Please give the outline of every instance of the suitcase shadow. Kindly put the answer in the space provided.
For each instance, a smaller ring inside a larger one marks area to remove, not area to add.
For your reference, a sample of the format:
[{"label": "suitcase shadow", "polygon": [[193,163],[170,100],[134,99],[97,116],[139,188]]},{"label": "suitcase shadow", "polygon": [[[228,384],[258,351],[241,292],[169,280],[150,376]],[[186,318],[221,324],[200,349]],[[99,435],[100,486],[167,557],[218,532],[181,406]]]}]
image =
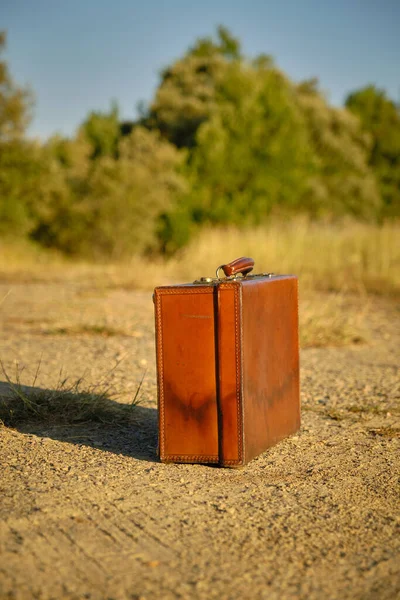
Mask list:
[{"label": "suitcase shadow", "polygon": [[[74,422],[74,415],[82,402],[81,394],[72,394],[65,398],[68,407],[58,400],[41,407],[35,412],[35,399],[51,398],[57,392],[54,390],[11,384],[0,380],[0,420],[20,432],[72,444],[94,448],[98,450],[126,456],[150,462],[159,462],[157,451],[158,435],[157,408],[138,404],[130,409],[125,405],[102,397],[98,413],[95,408],[84,417],[84,422]],[[24,404],[24,398],[32,402],[33,411]],[[92,398],[96,406],[96,396]],[[66,418],[66,411],[70,413]],[[20,396],[15,392],[21,392]]]}]

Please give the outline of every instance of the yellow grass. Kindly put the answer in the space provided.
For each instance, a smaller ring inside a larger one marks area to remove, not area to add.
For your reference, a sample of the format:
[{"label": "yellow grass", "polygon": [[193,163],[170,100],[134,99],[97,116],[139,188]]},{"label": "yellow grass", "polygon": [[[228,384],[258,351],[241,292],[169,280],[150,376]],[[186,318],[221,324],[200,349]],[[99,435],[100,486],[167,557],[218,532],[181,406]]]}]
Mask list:
[{"label": "yellow grass", "polygon": [[178,257],[170,261],[166,266],[166,275],[184,281],[202,275],[213,275],[215,266],[227,262],[241,255],[253,257],[256,261],[254,272],[294,273],[299,276],[302,287],[330,291],[341,291],[372,292],[382,294],[400,292],[400,223],[385,224],[381,227],[353,222],[343,225],[314,224],[299,219],[286,223],[274,223],[270,225],[240,232],[234,229],[205,231]]},{"label": "yellow grass", "polygon": [[83,261],[71,262],[54,253],[46,253],[33,246],[12,245],[0,242],[0,280],[6,281],[25,280],[64,280],[73,279],[84,280],[102,286],[150,289],[155,286],[169,283],[190,281],[201,276],[213,276],[218,265],[243,255],[252,256],[256,262],[254,272],[294,273],[298,275],[302,289],[363,293],[396,294],[400,292],[400,222],[387,223],[381,226],[351,222],[338,225],[315,223],[298,218],[285,222],[273,222],[269,225],[242,231],[234,229],[213,229],[203,231],[178,255],[166,261],[133,257],[121,264],[102,263],[92,264]]},{"label": "yellow grass", "polygon": [[[0,307],[14,282],[46,281],[73,282],[101,293],[113,288],[140,289],[151,289],[155,286],[179,282],[189,282],[202,276],[213,276],[217,266],[242,255],[252,256],[256,261],[254,272],[294,273],[300,277],[300,334],[302,346],[346,345],[368,340],[368,332],[369,294],[399,295],[400,291],[400,223],[390,223],[380,226],[349,222],[341,225],[315,224],[298,218],[286,223],[274,222],[267,226],[240,231],[234,229],[204,230],[178,255],[166,261],[137,258],[119,264],[103,263],[92,264],[82,261],[70,262],[58,254],[41,251],[36,246],[0,243],[0,282],[7,283],[0,297]],[[100,325],[95,328],[88,325],[84,332],[88,334],[107,334]],[[68,330],[53,333],[74,334],[72,325]]]}]

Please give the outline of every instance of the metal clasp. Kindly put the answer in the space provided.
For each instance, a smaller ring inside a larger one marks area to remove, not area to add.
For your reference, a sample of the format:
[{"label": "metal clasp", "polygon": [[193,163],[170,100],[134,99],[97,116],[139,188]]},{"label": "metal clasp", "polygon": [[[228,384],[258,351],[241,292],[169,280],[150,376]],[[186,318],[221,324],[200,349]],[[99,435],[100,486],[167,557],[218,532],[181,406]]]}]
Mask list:
[{"label": "metal clasp", "polygon": [[195,284],[211,284],[217,281],[217,279],[216,278],[208,277],[202,277],[192,282]]},{"label": "metal clasp", "polygon": [[261,277],[266,277],[270,278],[274,276],[274,273],[267,273],[251,274],[251,273],[244,275],[242,273],[238,273],[230,276],[226,276],[220,277],[219,272],[222,268],[222,266],[219,266],[216,271],[216,278],[210,277],[202,277],[198,279],[193,282],[195,284],[212,284],[223,281],[228,281],[226,282],[237,280],[243,280],[256,278]]},{"label": "metal clasp", "polygon": [[216,277],[218,280],[223,278],[219,276],[219,271],[223,269],[223,265],[221,265],[217,267],[216,272]]}]

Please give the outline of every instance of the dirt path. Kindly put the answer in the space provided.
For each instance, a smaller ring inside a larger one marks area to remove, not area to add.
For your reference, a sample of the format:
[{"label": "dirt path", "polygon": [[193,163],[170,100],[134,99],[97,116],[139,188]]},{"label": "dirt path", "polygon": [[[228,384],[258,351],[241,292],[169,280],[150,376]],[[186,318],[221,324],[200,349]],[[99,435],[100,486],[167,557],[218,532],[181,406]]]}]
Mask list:
[{"label": "dirt path", "polygon": [[72,283],[65,287],[59,284],[9,284],[0,286],[0,315],[0,357],[9,376],[14,377],[17,360],[23,382],[29,384],[41,358],[38,387],[56,387],[61,367],[72,378],[85,374],[92,382],[105,375],[119,359],[120,365],[110,376],[116,386],[124,390],[121,400],[131,400],[143,372],[147,368],[136,425],[127,427],[91,425],[71,427],[24,424],[17,429],[0,428],[0,597],[12,599],[164,599],[175,598],[262,599],[400,599],[399,407],[400,389],[397,365],[400,345],[400,318],[394,306],[377,300],[371,313],[369,345],[302,351],[302,383],[303,423],[301,432],[237,471],[197,465],[161,465],[156,458],[156,397],[151,294],[120,290],[99,290]]}]

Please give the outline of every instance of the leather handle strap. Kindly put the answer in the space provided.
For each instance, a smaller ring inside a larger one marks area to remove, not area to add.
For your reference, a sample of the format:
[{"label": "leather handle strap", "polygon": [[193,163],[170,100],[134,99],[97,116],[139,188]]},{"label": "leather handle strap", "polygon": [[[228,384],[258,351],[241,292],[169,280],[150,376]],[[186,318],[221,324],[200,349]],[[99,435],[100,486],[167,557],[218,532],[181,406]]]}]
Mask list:
[{"label": "leather handle strap", "polygon": [[244,275],[248,274],[252,270],[254,266],[254,259],[247,257],[240,257],[229,263],[218,267],[217,272],[217,276],[218,278],[218,273],[220,269],[222,269],[226,277],[230,277],[240,273]]}]

